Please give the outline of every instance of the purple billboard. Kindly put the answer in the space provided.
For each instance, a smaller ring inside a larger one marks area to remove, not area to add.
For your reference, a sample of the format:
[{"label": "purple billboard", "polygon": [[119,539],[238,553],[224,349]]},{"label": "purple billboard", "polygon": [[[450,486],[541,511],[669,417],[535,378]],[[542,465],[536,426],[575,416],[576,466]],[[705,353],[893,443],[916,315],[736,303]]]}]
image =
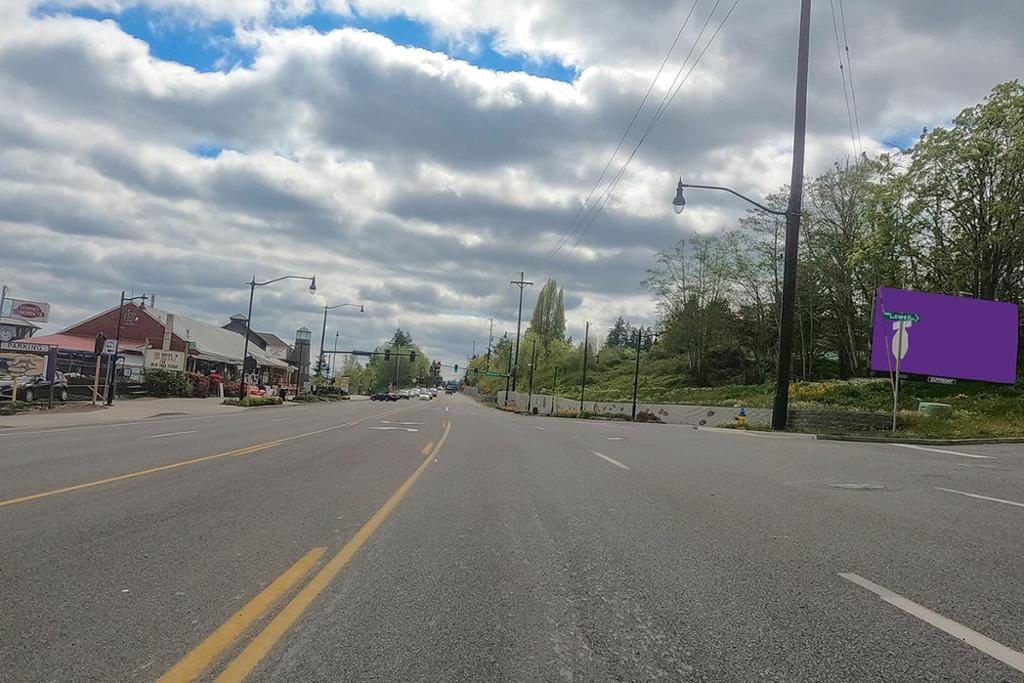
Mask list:
[{"label": "purple billboard", "polygon": [[900,372],[1011,384],[1016,383],[1016,365],[1018,346],[1018,306],[1014,304],[924,292],[879,288],[873,317],[872,370],[892,373],[896,368],[896,356],[901,355]]}]

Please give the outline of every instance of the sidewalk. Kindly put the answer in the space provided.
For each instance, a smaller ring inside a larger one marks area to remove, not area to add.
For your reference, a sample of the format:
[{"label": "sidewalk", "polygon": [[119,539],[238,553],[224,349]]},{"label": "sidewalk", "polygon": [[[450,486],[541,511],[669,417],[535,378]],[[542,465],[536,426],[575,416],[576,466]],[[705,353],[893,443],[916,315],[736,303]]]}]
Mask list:
[{"label": "sidewalk", "polygon": [[226,406],[221,404],[221,399],[215,397],[206,399],[172,398],[144,398],[120,400],[110,407],[74,406],[77,410],[66,410],[58,408],[51,410],[34,410],[24,414],[12,416],[0,416],[0,433],[4,428],[73,426],[126,421],[142,420],[147,418],[174,415],[200,416],[204,415],[233,414],[246,409],[235,406]]}]

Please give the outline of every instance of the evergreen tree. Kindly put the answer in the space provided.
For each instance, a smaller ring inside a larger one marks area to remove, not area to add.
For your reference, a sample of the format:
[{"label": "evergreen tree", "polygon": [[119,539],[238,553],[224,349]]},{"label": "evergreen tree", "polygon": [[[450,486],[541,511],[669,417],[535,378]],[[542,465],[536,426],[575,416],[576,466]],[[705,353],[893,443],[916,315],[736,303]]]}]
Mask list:
[{"label": "evergreen tree", "polygon": [[546,348],[554,339],[563,339],[565,332],[564,293],[553,278],[548,280],[539,292],[531,320],[529,328]]}]

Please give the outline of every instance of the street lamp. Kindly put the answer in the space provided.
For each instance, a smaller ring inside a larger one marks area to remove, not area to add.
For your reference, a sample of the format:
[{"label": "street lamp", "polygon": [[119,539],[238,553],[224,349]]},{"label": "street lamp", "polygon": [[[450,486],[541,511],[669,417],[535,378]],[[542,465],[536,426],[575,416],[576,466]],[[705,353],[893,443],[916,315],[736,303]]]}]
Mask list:
[{"label": "street lamp", "polygon": [[780,316],[776,390],[773,403],[772,426],[773,430],[784,430],[787,424],[792,347],[792,329],[795,310],[796,276],[803,183],[809,41],[811,0],[801,0],[801,8],[799,29],[795,105],[793,154],[788,208],[784,211],[773,210],[727,187],[683,184],[680,178],[673,203],[673,209],[678,214],[682,213],[686,203],[682,190],[686,187],[724,191],[732,194],[773,215],[786,217],[786,225],[781,310]]},{"label": "street lamp", "polygon": [[316,293],[316,284],[315,275],[310,277],[304,276],[292,275],[284,276],[263,282],[257,282],[254,274],[249,284],[250,288],[250,294],[246,324],[245,339],[243,348],[242,371],[241,380],[239,384],[239,400],[243,399],[246,395],[245,374],[245,368],[248,350],[249,338],[251,331],[251,318],[255,287],[269,285],[273,283],[288,279],[310,280],[309,293],[312,295]]},{"label": "street lamp", "polygon": [[[113,397],[115,392],[116,380],[116,363],[119,350],[119,340],[123,319],[123,307],[125,303],[132,302],[138,300],[142,302],[143,308],[148,297],[144,295],[129,297],[124,296],[126,291],[122,290],[120,299],[118,319],[115,336],[114,372],[112,373],[109,392],[106,398],[106,405],[110,407],[113,403]],[[110,369],[108,365],[108,373]]]},{"label": "street lamp", "polygon": [[349,303],[343,303],[332,306],[324,305],[324,315],[323,319],[321,339],[319,359],[319,364],[322,370],[325,362],[324,353],[324,346],[328,311],[331,310],[343,307],[358,307],[360,313],[366,312],[363,304]]}]

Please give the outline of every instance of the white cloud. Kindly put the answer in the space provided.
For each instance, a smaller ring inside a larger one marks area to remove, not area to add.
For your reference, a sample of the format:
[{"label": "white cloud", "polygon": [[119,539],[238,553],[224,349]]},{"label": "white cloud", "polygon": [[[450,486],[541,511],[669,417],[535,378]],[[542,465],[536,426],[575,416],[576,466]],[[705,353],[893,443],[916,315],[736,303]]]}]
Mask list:
[{"label": "white cloud", "polygon": [[[315,5],[304,0],[149,0],[144,5],[196,24],[223,18],[235,24],[238,42],[256,51],[252,67],[207,73],[152,57],[146,44],[123,33],[115,23],[65,17],[26,17],[27,3],[1,3],[0,54],[0,236],[20,268],[6,275],[16,294],[49,299],[59,324],[111,303],[123,287],[155,291],[162,302],[216,323],[245,306],[247,277],[314,271],[327,301],[366,301],[366,315],[333,317],[353,346],[370,347],[400,324],[434,353],[462,358],[498,309],[512,274],[522,270],[539,285],[545,275],[555,276],[579,305],[569,307],[570,328],[581,333],[585,319],[608,325],[619,313],[649,322],[655,310],[638,286],[657,249],[694,230],[711,231],[730,224],[745,207],[729,197],[694,193],[683,217],[669,210],[676,177],[729,185],[754,196],[773,191],[789,177],[796,13],[762,1],[744,2],[636,157],[606,208],[571,257],[544,260],[590,189],[644,92],[689,3],[594,3],[582,12],[577,3],[359,0],[320,7],[378,17],[404,15],[427,23],[443,45],[471,45],[493,35],[498,51],[560,61],[581,70],[574,84],[480,68],[438,52],[397,46],[386,38],[358,30],[281,29],[277,20],[304,14]],[[874,0],[846,6],[866,149],[879,149],[882,139],[946,120],[982,97],[994,84],[1021,74],[1024,55],[1015,27],[1024,24],[1020,3],[890,3]],[[815,4],[807,170],[819,171],[851,148],[827,5]],[[317,330],[321,303],[298,285],[260,292],[255,318],[286,337],[300,324]],[[98,0],[91,5],[113,12],[137,4],[126,0]],[[224,148],[218,158],[201,158],[188,151],[200,145]],[[692,40],[707,8],[701,7],[685,40]],[[515,325],[506,305],[495,328]],[[672,77],[667,75],[651,95],[658,102]]]}]

